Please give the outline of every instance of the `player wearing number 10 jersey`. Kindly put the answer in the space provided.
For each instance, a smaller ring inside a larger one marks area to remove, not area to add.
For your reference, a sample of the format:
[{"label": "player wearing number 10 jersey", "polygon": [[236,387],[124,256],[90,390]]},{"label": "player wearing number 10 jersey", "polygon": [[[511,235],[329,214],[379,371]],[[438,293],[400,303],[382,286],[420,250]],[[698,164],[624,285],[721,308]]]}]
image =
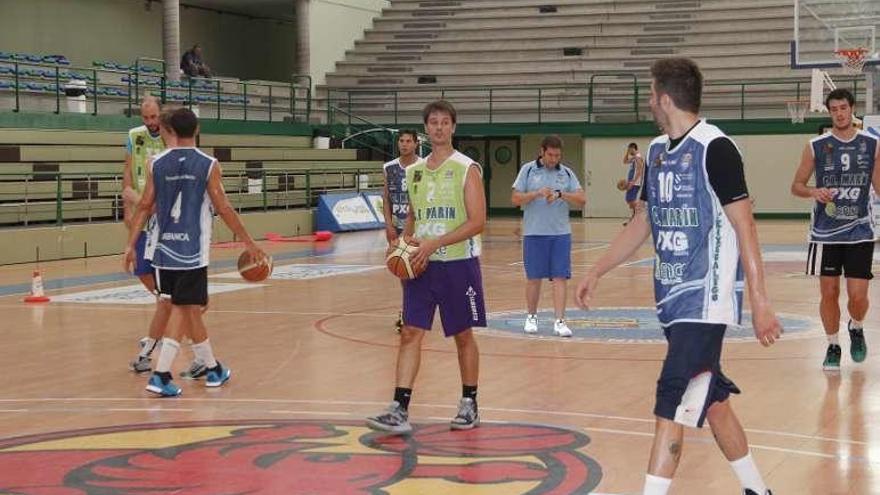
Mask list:
[{"label": "player wearing number 10 jersey", "polygon": [[[853,126],[854,97],[847,89],[836,89],[827,96],[825,103],[831,115],[833,125],[831,131],[815,138],[804,148],[800,164],[790,189],[794,195],[815,200],[811,216],[810,243],[808,251],[807,275],[820,275],[820,314],[828,340],[823,368],[830,371],[839,370],[842,353],[838,337],[840,316],[839,299],[841,274],[847,278],[848,309],[850,320],[848,326],[851,344],[850,353],[853,361],[860,362],[865,359],[867,351],[862,324],[868,309],[868,285],[873,276],[871,271],[875,239],[869,195],[872,183],[875,190],[880,190],[880,172],[875,165],[880,159],[880,149],[877,138]],[[807,182],[815,173],[815,186],[808,186]]]}]

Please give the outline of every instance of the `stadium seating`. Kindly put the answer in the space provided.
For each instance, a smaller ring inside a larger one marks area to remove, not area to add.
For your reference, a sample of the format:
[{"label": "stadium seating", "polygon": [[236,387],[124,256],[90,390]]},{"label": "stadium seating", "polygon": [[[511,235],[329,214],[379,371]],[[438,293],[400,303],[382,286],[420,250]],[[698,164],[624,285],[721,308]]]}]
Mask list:
[{"label": "stadium seating", "polygon": [[[0,226],[23,225],[47,223],[64,222],[119,220],[125,132],[18,129],[4,129],[0,136]],[[311,149],[311,137],[296,136],[207,134],[200,137],[200,147],[220,160],[224,176],[223,182],[234,206],[241,211],[301,207],[313,204],[317,194],[326,191],[359,188],[358,176],[366,175],[373,188],[382,183],[381,162],[359,160],[356,150],[329,149]]]},{"label": "stadium seating", "polygon": [[[394,0],[328,77],[319,92],[344,109],[378,122],[388,122],[395,110],[400,121],[418,121],[418,111],[427,99],[443,96],[453,101],[465,119],[484,120],[491,104],[494,120],[533,121],[539,103],[549,120],[581,120],[615,112],[632,118],[634,97],[638,99],[640,115],[646,115],[650,64],[660,56],[688,56],[699,62],[707,81],[704,109],[709,116],[740,118],[744,91],[748,117],[785,116],[785,101],[809,90],[794,81],[804,81],[810,74],[790,69],[790,43],[792,35],[793,13],[791,0],[684,0],[680,1],[610,0],[493,0],[426,2],[418,0]],[[593,83],[593,115],[586,116],[591,76],[609,74]],[[774,79],[775,84],[767,87],[756,85],[740,86],[743,81]],[[802,50],[822,50],[828,47],[807,44]],[[640,81],[638,97],[632,86],[633,75]],[[546,88],[539,98],[537,88]],[[487,88],[493,88],[491,103]]]}]

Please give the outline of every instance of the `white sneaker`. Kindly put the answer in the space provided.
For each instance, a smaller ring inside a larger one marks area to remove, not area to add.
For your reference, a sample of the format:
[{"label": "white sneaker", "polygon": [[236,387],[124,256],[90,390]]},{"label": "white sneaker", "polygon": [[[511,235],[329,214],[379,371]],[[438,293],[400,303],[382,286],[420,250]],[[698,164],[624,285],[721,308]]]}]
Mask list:
[{"label": "white sneaker", "polygon": [[526,334],[534,334],[538,332],[537,321],[537,314],[528,314],[523,329]]},{"label": "white sneaker", "polygon": [[566,324],[563,319],[557,319],[554,324],[554,329],[553,331],[556,336],[563,337],[572,337],[572,332]]}]

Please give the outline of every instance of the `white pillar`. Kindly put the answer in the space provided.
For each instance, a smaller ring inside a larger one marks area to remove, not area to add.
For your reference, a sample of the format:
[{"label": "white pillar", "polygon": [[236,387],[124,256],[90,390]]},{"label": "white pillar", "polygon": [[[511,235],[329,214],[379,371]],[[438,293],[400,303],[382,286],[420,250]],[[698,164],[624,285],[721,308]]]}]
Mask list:
[{"label": "white pillar", "polygon": [[180,77],[180,72],[179,68],[180,60],[180,17],[179,0],[163,0],[163,55],[166,65],[166,77],[172,81],[179,81]]},{"label": "white pillar", "polygon": [[297,74],[302,74],[311,75],[310,59],[309,8],[309,0],[296,0],[295,8],[296,24],[296,57],[295,66]]}]

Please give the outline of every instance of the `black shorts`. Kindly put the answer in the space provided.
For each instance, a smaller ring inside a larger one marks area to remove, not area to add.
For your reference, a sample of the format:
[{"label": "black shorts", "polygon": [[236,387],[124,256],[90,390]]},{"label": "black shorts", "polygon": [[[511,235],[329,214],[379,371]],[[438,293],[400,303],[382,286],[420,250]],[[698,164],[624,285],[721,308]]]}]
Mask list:
[{"label": "black shorts", "polygon": [[657,385],[655,411],[655,415],[689,427],[702,427],[709,407],[716,402],[722,402],[728,398],[731,393],[737,394],[741,392],[732,381],[722,374],[720,360],[726,325],[695,322],[685,322],[671,325],[664,330],[668,345],[667,353]]},{"label": "black shorts", "polygon": [[811,242],[808,248],[808,252],[806,274],[837,277],[843,275],[847,278],[862,279],[873,279],[872,267],[874,248],[873,240],[854,244],[822,244]]},{"label": "black shorts", "polygon": [[191,305],[206,306],[208,299],[207,266],[198,269],[178,270],[156,269],[156,285],[160,298],[169,299],[173,305]]}]

